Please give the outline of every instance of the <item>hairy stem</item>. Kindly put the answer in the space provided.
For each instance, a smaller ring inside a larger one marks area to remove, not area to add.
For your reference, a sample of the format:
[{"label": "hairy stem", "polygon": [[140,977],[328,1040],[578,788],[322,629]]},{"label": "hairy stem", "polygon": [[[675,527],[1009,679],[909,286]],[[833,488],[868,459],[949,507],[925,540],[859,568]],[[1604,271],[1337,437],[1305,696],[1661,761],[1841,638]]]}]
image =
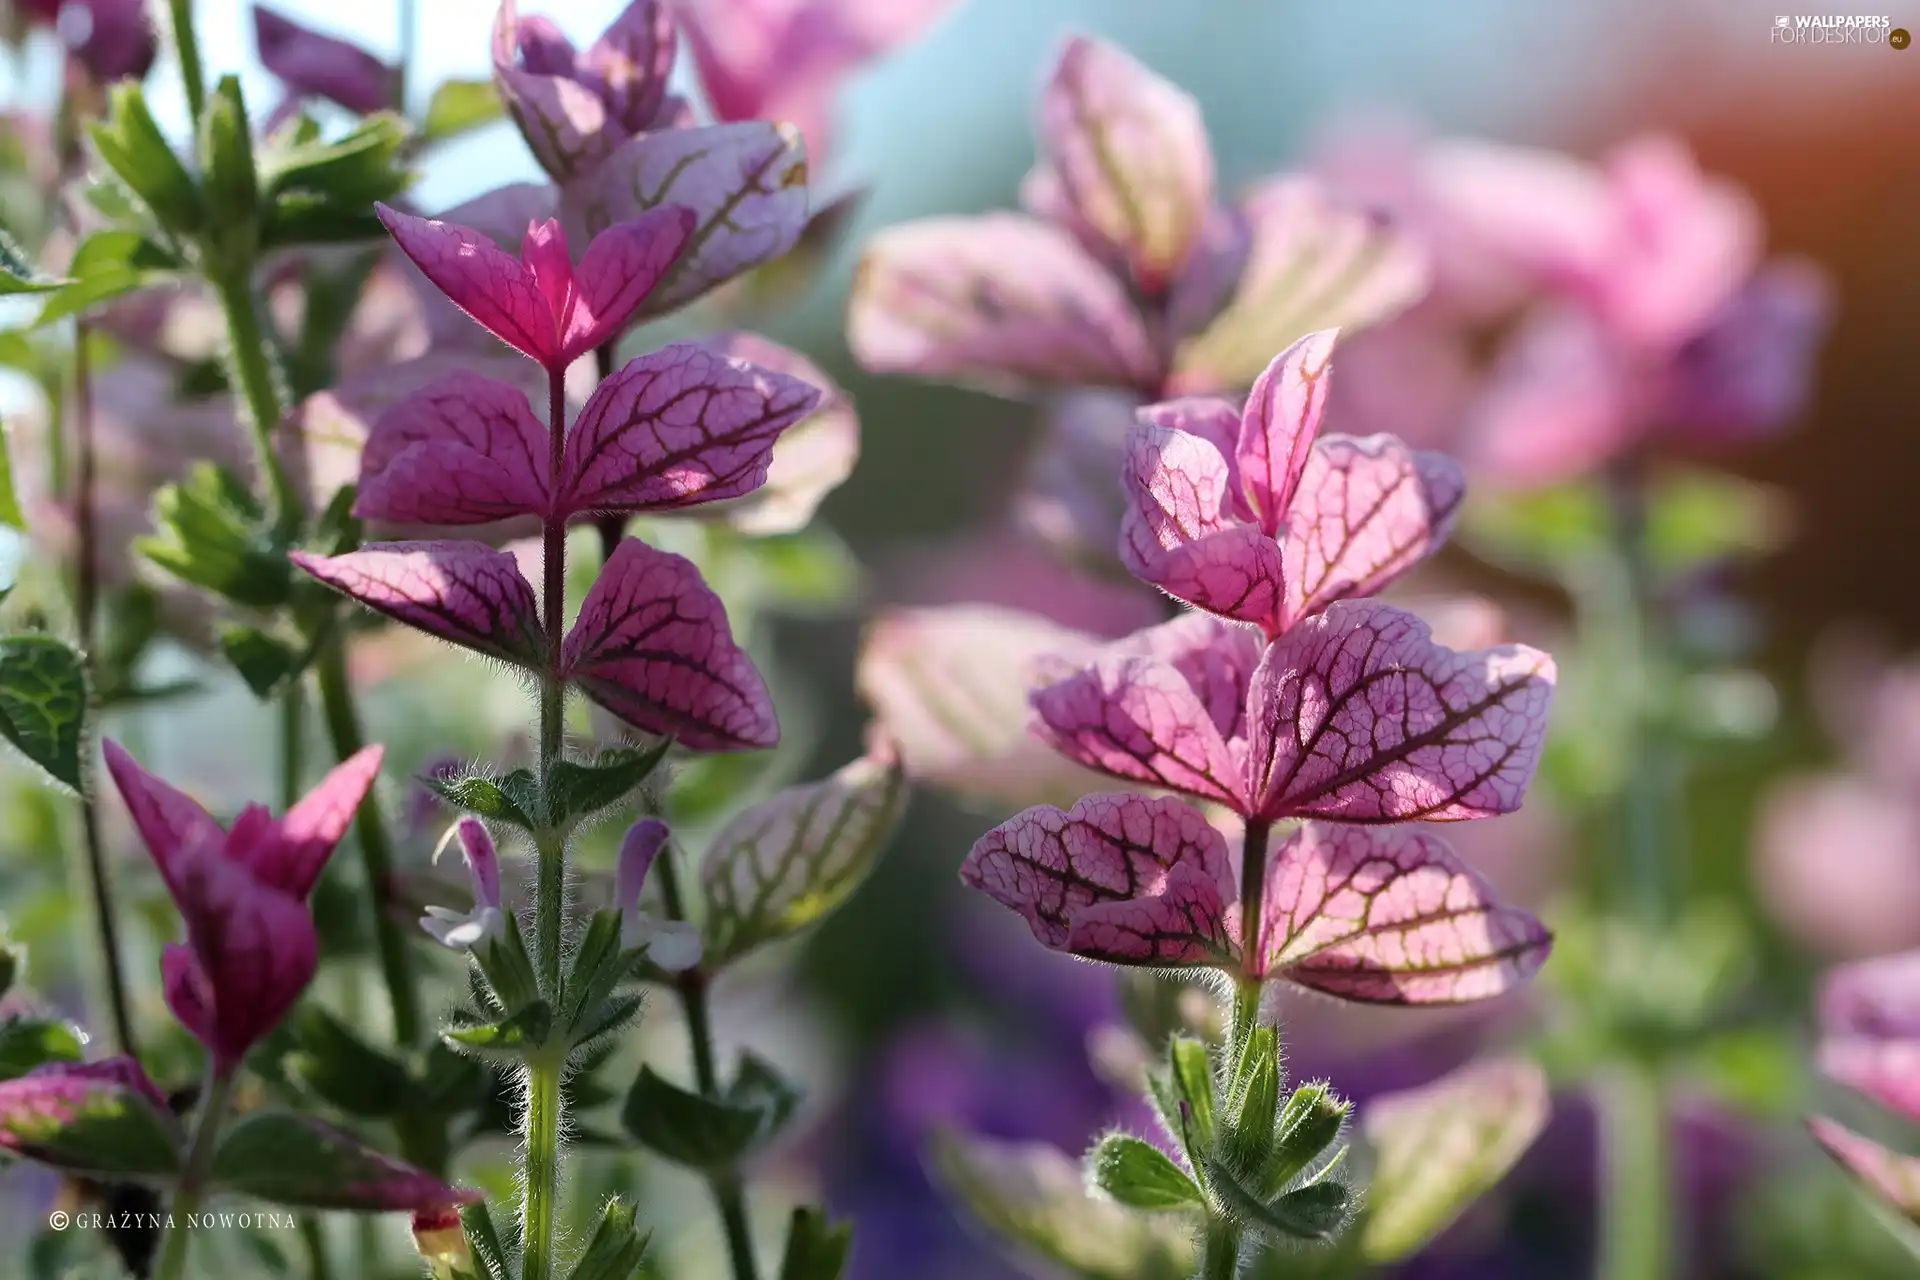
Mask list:
[{"label": "hairy stem", "polygon": [[276,530],[287,535],[297,530],[303,515],[303,502],[279,456],[274,437],[284,411],[282,388],[252,286],[245,270],[229,269],[216,272],[216,284],[227,325],[231,362],[254,447],[256,463],[266,483]]},{"label": "hairy stem", "polygon": [[[542,613],[547,658],[540,679],[538,755],[539,773],[543,793],[554,765],[561,759],[564,746],[565,685],[560,671],[566,606],[566,519],[548,516],[543,528]],[[559,993],[565,900],[564,838],[539,840],[538,894],[536,901],[536,932],[539,969],[543,990],[556,1001]],[[549,473],[557,477],[564,466],[565,414],[563,371],[549,372]]]},{"label": "hairy stem", "polygon": [[[99,537],[96,502],[97,449],[94,425],[88,327],[82,322],[75,329],[74,384],[71,419],[74,438],[74,504],[77,545],[74,606],[78,639],[91,677],[98,674],[94,661],[99,597]],[[82,795],[81,810],[86,871],[106,994],[116,1042],[121,1053],[138,1056],[125,978],[125,968],[109,874],[104,854],[97,793],[90,791]]]},{"label": "hairy stem", "polygon": [[233,1073],[210,1068],[208,1081],[204,1090],[191,1147],[170,1206],[170,1215],[173,1225],[168,1229],[160,1259],[154,1273],[156,1280],[179,1280],[187,1274],[185,1269],[190,1235],[186,1219],[198,1210],[217,1145],[219,1132],[230,1104],[234,1082]]},{"label": "hairy stem", "polygon": [[564,1061],[561,1055],[546,1054],[529,1064],[523,1135],[524,1146],[523,1253],[522,1280],[549,1280],[554,1273],[555,1229],[559,1183],[559,1158],[562,1117],[561,1090]]},{"label": "hairy stem", "polygon": [[205,98],[204,75],[193,19],[193,0],[169,0],[171,24],[190,116],[197,123],[202,113]]},{"label": "hairy stem", "polygon": [[1195,1280],[1236,1280],[1243,1230],[1239,1224],[1221,1216],[1209,1219],[1203,1241],[1202,1258]]}]

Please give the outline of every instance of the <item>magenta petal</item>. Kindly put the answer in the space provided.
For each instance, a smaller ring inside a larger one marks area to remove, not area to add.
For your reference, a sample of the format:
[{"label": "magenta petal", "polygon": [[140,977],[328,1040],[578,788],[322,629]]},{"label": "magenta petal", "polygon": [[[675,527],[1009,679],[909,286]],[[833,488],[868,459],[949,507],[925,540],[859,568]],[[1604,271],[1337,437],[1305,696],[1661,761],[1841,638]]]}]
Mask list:
[{"label": "magenta petal", "polygon": [[732,751],[772,747],[779,741],[778,725],[766,686],[749,657],[734,644],[723,605],[689,560],[628,538],[614,551],[590,591],[563,648],[563,674],[616,716],[651,733],[675,737],[681,745],[700,751]]},{"label": "magenta petal", "polygon": [[549,432],[533,414],[526,395],[517,387],[466,370],[441,376],[383,412],[373,426],[365,447],[354,511],[360,518],[396,525],[464,526],[528,515],[544,517],[551,503]]},{"label": "magenta petal", "polygon": [[765,482],[776,438],[819,405],[820,391],[794,378],[723,356],[700,344],[680,343],[631,362],[600,385],[584,407],[568,439],[560,509],[569,514],[587,511],[671,510],[748,494]]},{"label": "magenta petal", "polygon": [[1920,1122],[1920,1039],[1892,1040],[1863,1037],[1828,1038],[1819,1048],[1820,1070],[1833,1079],[1916,1122]]},{"label": "magenta petal", "polygon": [[1242,420],[1234,454],[1246,501],[1263,532],[1272,538],[1283,529],[1319,428],[1320,418],[1326,400],[1336,329],[1307,334],[1278,355],[1252,386]]},{"label": "magenta petal", "polygon": [[237,1065],[251,1047],[275,1027],[307,987],[317,967],[318,941],[308,909],[302,900],[258,880],[245,868],[222,857],[216,848],[200,845],[184,851],[179,866],[177,898],[201,981],[189,988],[211,1016],[211,1035],[202,1037],[215,1061],[225,1070]]},{"label": "magenta petal", "polygon": [[1030,700],[1037,715],[1034,732],[1071,760],[1114,777],[1220,801],[1243,813],[1246,807],[1241,768],[1207,708],[1177,669],[1165,662],[1136,656],[1105,656],[1083,671],[1034,692]]},{"label": "magenta petal", "polygon": [[561,361],[566,363],[618,337],[640,306],[667,275],[687,247],[696,222],[693,211],[677,205],[650,210],[633,220],[618,223],[592,239],[575,272],[579,294],[561,338]]},{"label": "magenta petal", "polygon": [[1406,570],[1439,549],[1446,540],[1465,493],[1465,477],[1458,464],[1443,454],[1412,451],[1393,436],[1379,435],[1359,439],[1343,436],[1323,437],[1312,450],[1281,541],[1287,595],[1285,624],[1321,611],[1338,599],[1375,596]]},{"label": "magenta petal", "polygon": [[183,944],[168,943],[164,946],[160,957],[164,999],[169,1009],[185,1029],[204,1044],[211,1045],[216,1035],[214,998],[205,973],[191,948]]},{"label": "magenta petal", "polygon": [[1401,1004],[1464,1003],[1504,994],[1531,976],[1546,959],[1552,938],[1532,915],[1497,903],[1492,887],[1435,835],[1418,829],[1358,827],[1308,822],[1270,856],[1260,938],[1261,970],[1339,998],[1368,1003]]},{"label": "magenta petal", "polygon": [[935,218],[891,228],[874,237],[859,271],[850,308],[848,337],[857,358],[870,371],[949,379],[994,390],[1017,391],[1029,384],[1153,387],[1160,381],[1159,359],[1124,288],[1063,230],[1008,213],[967,218]]},{"label": "magenta petal", "polygon": [[395,71],[355,44],[320,34],[256,2],[253,9],[256,45],[262,65],[281,80],[294,96],[318,96],[363,115],[393,105]]},{"label": "magenta petal", "polygon": [[636,319],[666,315],[734,277],[781,256],[794,246],[806,224],[809,204],[806,152],[797,135],[772,123],[752,122],[707,127],[666,129],[635,137],[618,147],[591,176],[563,190],[562,211],[572,232],[593,236],[655,210],[675,206],[692,211],[695,225],[684,251],[639,306]]},{"label": "magenta petal", "polygon": [[407,215],[384,205],[376,205],[377,214],[401,249],[453,303],[501,340],[551,369],[560,351],[554,312],[524,265],[484,234],[469,227]]},{"label": "magenta petal", "polygon": [[256,860],[250,865],[257,879],[296,898],[305,899],[378,777],[385,749],[378,744],[363,748],[334,768],[278,821],[274,830],[273,855],[270,860]]},{"label": "magenta petal", "polygon": [[144,843],[170,889],[173,883],[173,864],[180,849],[224,840],[224,833],[214,818],[194,800],[141,767],[125,749],[110,738],[102,740],[102,751],[111,776]]},{"label": "magenta petal", "polygon": [[1235,523],[1225,512],[1233,473],[1225,457],[1207,440],[1143,420],[1129,433],[1122,483],[1133,503],[1123,518],[1119,556],[1130,572],[1176,597],[1208,612],[1278,630],[1284,591],[1281,548],[1257,526]]},{"label": "magenta petal", "polygon": [[1231,894],[1224,894],[1219,883],[1188,863],[1174,865],[1157,892],[1127,900],[1096,903],[1074,914],[1066,949],[1078,955],[1114,963],[1159,966],[1209,965],[1229,968],[1238,962],[1237,904],[1229,905]]},{"label": "magenta petal", "polygon": [[521,666],[537,667],[543,660],[545,644],[533,592],[512,556],[473,542],[378,542],[341,556],[327,557],[296,551],[290,558],[302,570],[376,611],[448,641]]},{"label": "magenta petal", "polygon": [[1373,601],[1343,601],[1299,623],[1269,647],[1249,693],[1249,765],[1255,812],[1263,817],[1313,816],[1352,822],[1468,819],[1517,809],[1539,759],[1556,670],[1550,656],[1519,644],[1460,654],[1433,643],[1427,623],[1404,611]]},{"label": "magenta petal", "polygon": [[1819,1010],[1822,1027],[1831,1036],[1869,1036],[1920,1040],[1920,950],[1841,965],[1829,974],[1821,989]]},{"label": "magenta petal", "polygon": [[1060,193],[1072,227],[1098,256],[1123,264],[1144,293],[1160,294],[1184,265],[1207,219],[1213,196],[1213,158],[1200,109],[1192,97],[1111,45],[1077,36],[1068,41],[1040,94],[1039,139],[1047,172]]},{"label": "magenta petal", "polygon": [[[1217,922],[1236,891],[1224,839],[1198,810],[1178,798],[1112,793],[1086,796],[1065,812],[1051,806],[1033,807],[991,830],[978,840],[961,867],[961,880],[1021,914],[1039,941],[1050,948],[1092,954],[1069,941],[1090,907],[1158,897],[1169,887],[1172,871],[1187,868],[1199,885],[1211,890],[1212,919]],[[1103,924],[1099,931],[1104,940],[1117,940],[1114,931]],[[1140,960],[1104,950],[1101,958]]]},{"label": "magenta petal", "polygon": [[1813,1136],[1834,1159],[1910,1221],[1920,1226],[1920,1159],[1898,1154],[1824,1117],[1814,1117],[1808,1123]]}]

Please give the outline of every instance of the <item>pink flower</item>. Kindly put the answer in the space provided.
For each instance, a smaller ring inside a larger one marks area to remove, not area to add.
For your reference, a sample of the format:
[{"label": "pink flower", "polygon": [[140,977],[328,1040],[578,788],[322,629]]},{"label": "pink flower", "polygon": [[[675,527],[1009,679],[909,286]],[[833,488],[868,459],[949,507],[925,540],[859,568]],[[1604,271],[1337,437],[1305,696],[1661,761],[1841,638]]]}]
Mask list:
[{"label": "pink flower", "polygon": [[515,0],[504,0],[496,15],[492,41],[494,78],[503,100],[540,164],[556,181],[564,183],[591,171],[627,139],[685,121],[686,103],[667,92],[676,49],[676,30],[662,0],[634,0],[584,53],[578,52],[556,24],[544,16],[519,17]]},{"label": "pink flower", "polygon": [[17,6],[29,18],[56,29],[69,52],[97,81],[108,82],[126,78],[143,79],[157,55],[157,37],[142,0],[23,0]]},{"label": "pink flower", "polygon": [[622,946],[628,949],[646,948],[653,964],[670,973],[692,969],[700,963],[703,942],[698,928],[687,921],[657,920],[645,912],[639,902],[649,872],[657,856],[663,851],[669,836],[668,825],[656,818],[645,818],[633,824],[623,838],[616,870],[616,904],[622,916]]},{"label": "pink flower", "polygon": [[955,0],[675,0],[673,8],[687,39],[706,99],[716,118],[723,121],[772,120],[789,122],[799,128],[815,157],[827,154],[833,99],[841,83],[864,64],[916,37]]},{"label": "pink flower", "polygon": [[284,816],[275,820],[263,806],[249,805],[226,831],[195,801],[146,772],[116,743],[108,739],[102,745],[110,772],[186,926],[187,943],[168,945],[162,958],[165,997],[176,1016],[207,1048],[218,1071],[230,1071],[263,1036],[276,1027],[310,982],[317,964],[317,937],[306,900],[334,848],[378,774],[383,750],[370,746],[341,764]]},{"label": "pink flower", "polygon": [[637,309],[678,259],[694,229],[694,213],[676,206],[661,207],[595,235],[576,269],[561,224],[553,219],[529,224],[518,260],[473,228],[416,217],[378,204],[377,212],[401,249],[440,291],[483,327],[557,376],[578,357],[618,337]]},{"label": "pink flower", "polygon": [[1330,380],[1334,332],[1310,334],[1277,357],[1254,385],[1243,414],[1221,399],[1186,399],[1143,408],[1129,437],[1122,483],[1131,501],[1121,526],[1120,557],[1134,575],[1207,612],[1259,625],[1273,637],[1340,599],[1376,594],[1444,541],[1465,490],[1459,467],[1441,454],[1411,451],[1392,436],[1316,438]]},{"label": "pink flower", "polygon": [[303,98],[320,97],[357,114],[369,114],[393,105],[397,72],[356,44],[325,35],[300,24],[257,2],[253,10],[256,47],[262,64],[286,86],[290,106]]},{"label": "pink flower", "polygon": [[455,828],[472,881],[474,905],[469,912],[461,913],[439,906],[427,906],[419,925],[443,945],[456,951],[470,951],[486,942],[503,938],[505,931],[498,857],[493,841],[483,822],[467,816],[459,821]]},{"label": "pink flower", "polygon": [[1081,37],[1067,42],[1041,94],[1040,161],[1021,191],[1031,216],[1001,214],[927,220],[890,229],[873,239],[855,287],[848,334],[856,355],[869,370],[942,378],[1018,396],[1057,386],[1115,387],[1147,398],[1245,387],[1273,353],[1313,329],[1366,325],[1400,310],[1425,291],[1428,265],[1418,245],[1380,217],[1334,202],[1314,179],[1296,176],[1269,180],[1230,208],[1216,204],[1214,167],[1203,121],[1192,98],[1115,48]]},{"label": "pink flower", "polygon": [[[1820,1067],[1828,1075],[1910,1120],[1920,1122],[1920,952],[1910,952],[1842,966],[1829,976],[1820,995],[1820,1017],[1825,1037],[1820,1046]],[[1908,1219],[1920,1225],[1920,1158],[1898,1154],[1822,1116],[1809,1121],[1815,1137],[1839,1162]]]}]

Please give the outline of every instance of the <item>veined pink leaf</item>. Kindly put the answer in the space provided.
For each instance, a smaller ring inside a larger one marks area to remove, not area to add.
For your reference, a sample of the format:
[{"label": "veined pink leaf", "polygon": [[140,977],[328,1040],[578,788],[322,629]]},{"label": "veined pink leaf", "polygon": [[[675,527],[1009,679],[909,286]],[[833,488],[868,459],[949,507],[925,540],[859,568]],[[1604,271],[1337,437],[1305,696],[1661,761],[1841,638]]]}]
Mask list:
[{"label": "veined pink leaf", "polygon": [[517,665],[533,667],[542,663],[546,645],[533,592],[512,555],[472,542],[395,542],[370,544],[341,556],[327,557],[295,551],[290,559],[307,573],[378,612],[453,643]]},{"label": "veined pink leaf", "polygon": [[375,422],[366,443],[354,511],[360,518],[398,525],[473,525],[525,515],[544,517],[551,505],[550,438],[521,388],[467,371],[456,371],[437,378],[389,408]]},{"label": "veined pink leaf", "polygon": [[1820,1044],[1819,1063],[1822,1073],[1914,1121],[1920,1122],[1920,1038],[1888,1039],[1860,1036],[1830,1037]]},{"label": "veined pink leaf", "polygon": [[1174,665],[1156,659],[1112,654],[1098,659],[1089,667],[1032,693],[1036,734],[1067,757],[1089,768],[1133,782],[1174,790],[1225,803],[1243,813],[1246,807],[1242,768],[1206,706]]},{"label": "veined pink leaf", "polygon": [[1247,501],[1237,457],[1238,442],[1241,432],[1241,414],[1232,402],[1215,396],[1190,396],[1159,402],[1137,408],[1135,420],[1198,438],[1213,446],[1225,463],[1228,477],[1225,496],[1220,503],[1221,513],[1242,522],[1253,522],[1254,514]]},{"label": "veined pink leaf", "polygon": [[481,231],[448,222],[416,217],[380,205],[375,208],[398,246],[435,287],[474,321],[512,347],[543,362],[558,350],[554,315],[550,303],[520,259],[506,251]]},{"label": "veined pink leaf", "polygon": [[1249,683],[1265,649],[1261,634],[1252,627],[1237,625],[1204,613],[1188,612],[1168,622],[1142,630],[1106,646],[1107,654],[1136,654],[1166,662],[1179,672],[1229,744],[1245,735],[1245,715]]},{"label": "veined pink leaf", "polygon": [[1443,454],[1412,450],[1393,436],[1377,435],[1359,439],[1345,436],[1324,436],[1310,453],[1297,496],[1293,500],[1281,544],[1287,594],[1284,621],[1289,626],[1343,598],[1372,596],[1445,543],[1465,494],[1465,477],[1458,464]]},{"label": "veined pink leaf", "polygon": [[1237,898],[1225,841],[1198,810],[1178,798],[1109,793],[1086,796],[1066,812],[1048,805],[1030,809],[991,830],[976,843],[960,869],[962,881],[1022,915],[1039,941],[1051,948],[1127,963],[1227,963],[1238,946],[1227,923],[1228,904]]},{"label": "veined pink leaf", "polygon": [[1071,227],[1096,255],[1125,265],[1142,292],[1160,294],[1185,264],[1210,210],[1213,194],[1213,157],[1200,110],[1192,97],[1113,46],[1083,37],[1069,39],[1041,93],[1038,131],[1044,175],[1058,191]]},{"label": "veined pink leaf", "polygon": [[1361,827],[1307,822],[1274,851],[1268,863],[1258,970],[1341,998],[1365,1003],[1416,1004],[1464,1003],[1504,994],[1531,976],[1545,960],[1552,938],[1534,917],[1496,901],[1492,887],[1432,833],[1410,828]]},{"label": "veined pink leaf", "polygon": [[662,126],[680,107],[667,92],[677,49],[677,30],[669,5],[662,0],[634,0],[622,10],[595,41],[575,61],[572,73],[600,94],[610,118],[631,134]]},{"label": "veined pink leaf", "polygon": [[650,733],[675,737],[681,745],[701,751],[733,751],[777,745],[779,728],[764,682],[747,655],[734,644],[722,601],[705,585],[691,561],[628,538],[615,550],[590,591],[563,646],[562,673],[613,714]]},{"label": "veined pink leaf", "polygon": [[1246,504],[1263,532],[1273,538],[1284,528],[1318,433],[1329,385],[1333,350],[1339,331],[1329,329],[1307,334],[1276,356],[1252,386],[1241,421],[1234,454]]},{"label": "veined pink leaf", "polygon": [[1205,611],[1277,630],[1285,587],[1280,547],[1257,526],[1237,523],[1226,513],[1232,474],[1226,459],[1208,440],[1141,420],[1129,434],[1122,482],[1133,500],[1123,519],[1120,552],[1123,564],[1138,577]]},{"label": "veined pink leaf", "polygon": [[1063,230],[1017,215],[990,214],[969,218],[935,218],[888,229],[871,240],[850,303],[848,338],[858,359],[869,371],[948,379],[1000,391],[1017,391],[1029,385],[1157,387],[1160,363],[1140,319],[1121,286]]},{"label": "veined pink leaf", "polygon": [[683,342],[635,360],[604,381],[584,406],[567,441],[558,510],[569,515],[589,511],[663,511],[744,495],[760,487],[767,477],[776,438],[816,408],[822,393],[798,379],[718,354],[701,344]]},{"label": "veined pink leaf", "polygon": [[676,206],[693,211],[694,225],[684,251],[636,312],[635,319],[653,318],[674,311],[723,283],[791,250],[806,224],[809,201],[806,153],[801,139],[786,127],[759,121],[706,127],[665,129],[637,136],[619,146],[587,177],[562,189],[562,217],[574,234],[594,234],[663,206]]},{"label": "veined pink leaf", "polygon": [[610,120],[608,105],[592,86],[574,76],[574,48],[546,18],[519,19],[514,0],[504,0],[496,14],[491,43],[494,80],[506,107],[542,168],[557,181],[567,181],[592,172],[629,133]]},{"label": "veined pink leaf", "polygon": [[216,820],[198,802],[142,767],[118,742],[104,737],[100,746],[110,774],[136,827],[170,890],[174,882],[173,862],[178,849],[203,843],[224,841],[225,833]]},{"label": "veined pink leaf", "polygon": [[[573,293],[571,308],[554,307],[560,330],[558,359],[563,365],[614,340],[637,318],[657,290],[677,273],[679,263],[691,244],[697,218],[693,210],[676,204],[645,209],[593,236],[576,267],[569,261],[560,262]],[[561,237],[558,244],[563,251],[567,242]]]},{"label": "veined pink leaf", "polygon": [[[528,225],[554,217],[557,209],[557,194],[550,184],[523,182],[497,187],[434,216],[442,222],[475,230],[511,256],[517,253]],[[418,300],[428,331],[431,353],[452,350],[501,354],[491,342],[476,332],[473,323],[397,246],[392,255]]]},{"label": "veined pink leaf", "polygon": [[325,865],[378,778],[385,749],[376,744],[361,749],[329,771],[325,777],[275,823],[271,838],[252,859],[243,859],[258,878],[265,883],[303,900],[310,894]]},{"label": "veined pink leaf", "polygon": [[1314,816],[1356,823],[1479,818],[1517,809],[1538,761],[1556,669],[1549,655],[1518,644],[1459,654],[1433,643],[1428,625],[1411,614],[1376,601],[1343,601],[1298,624],[1270,646],[1250,690],[1249,776],[1253,811],[1261,817]]},{"label": "veined pink leaf", "polygon": [[1920,1158],[1901,1155],[1825,1117],[1814,1117],[1808,1123],[1813,1136],[1834,1159],[1909,1221],[1920,1226]]}]

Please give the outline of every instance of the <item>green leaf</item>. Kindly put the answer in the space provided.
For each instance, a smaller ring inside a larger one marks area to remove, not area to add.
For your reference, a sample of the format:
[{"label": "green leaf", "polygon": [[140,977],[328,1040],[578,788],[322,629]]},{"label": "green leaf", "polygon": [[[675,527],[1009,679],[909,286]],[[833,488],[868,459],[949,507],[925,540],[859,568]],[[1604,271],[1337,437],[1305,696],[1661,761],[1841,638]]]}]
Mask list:
[{"label": "green leaf", "polygon": [[[16,1015],[0,1024],[0,1081],[11,1080],[47,1063],[81,1061],[84,1043],[76,1027],[69,1023]],[[0,983],[0,994],[5,986]]]},{"label": "green leaf", "polygon": [[548,775],[546,821],[558,829],[624,801],[658,766],[673,743],[671,738],[663,738],[646,747],[614,747],[601,751],[591,762],[555,761]]},{"label": "green leaf", "polygon": [[397,163],[409,133],[405,122],[393,112],[385,111],[364,117],[350,132],[332,141],[315,140],[268,152],[261,166],[267,194],[277,197],[290,192],[304,193],[336,206],[357,206],[390,199],[403,191],[410,177]]},{"label": "green leaf", "polygon": [[724,1098],[709,1098],[681,1089],[643,1066],[622,1108],[622,1124],[637,1141],[662,1157],[695,1170],[732,1167],[771,1138],[790,1117],[798,1097],[762,1062],[749,1056],[743,1060],[741,1073]]},{"label": "green leaf", "polygon": [[1083,1280],[1186,1280],[1194,1274],[1195,1251],[1190,1225],[1178,1219],[1140,1215],[1088,1194],[1080,1167],[1057,1149],[1038,1144],[1009,1144],[971,1136],[937,1133],[929,1144],[929,1164],[938,1183],[986,1230],[1022,1254],[1036,1256]]},{"label": "green leaf", "polygon": [[77,794],[85,790],[82,758],[89,691],[83,658],[77,650],[59,640],[43,635],[18,635],[0,639],[0,734],[55,781]]},{"label": "green leaf", "polygon": [[4,430],[4,426],[0,423],[0,524],[22,531],[26,530],[26,523],[18,499],[12,472],[10,441]]},{"label": "green leaf", "polygon": [[0,1085],[0,1145],[22,1157],[72,1173],[126,1179],[163,1179],[177,1173],[183,1137],[176,1122],[137,1088],[106,1078],[52,1075],[17,1078]]},{"label": "green leaf", "polygon": [[429,102],[421,131],[422,140],[430,143],[444,141],[503,118],[505,113],[498,92],[490,79],[450,79],[437,86]]},{"label": "green leaf", "polygon": [[287,642],[255,627],[234,624],[223,629],[219,638],[222,653],[259,700],[268,701],[304,669],[308,655]]},{"label": "green leaf", "polygon": [[164,486],[154,497],[156,533],[138,540],[136,545],[146,558],[186,582],[249,608],[272,609],[288,603],[293,593],[293,571],[286,555],[257,524],[261,516],[257,504],[244,487],[211,463],[199,463],[181,483]]},{"label": "green leaf", "polygon": [[159,284],[168,278],[167,274],[129,266],[109,266],[74,281],[50,295],[34,321],[35,327],[43,327],[83,313],[127,294]]},{"label": "green leaf", "polygon": [[570,1274],[570,1280],[632,1280],[638,1275],[651,1235],[638,1229],[636,1207],[614,1198],[608,1202],[589,1244]]},{"label": "green leaf", "polygon": [[1374,1155],[1374,1172],[1360,1234],[1361,1250],[1368,1261],[1385,1267],[1414,1255],[1505,1176],[1543,1130],[1550,1112],[1548,1084],[1538,1065],[1524,1058],[1500,1058],[1470,1064],[1422,1088],[1375,1098],[1364,1108],[1359,1129]]},{"label": "green leaf", "polygon": [[[1191,1130],[1189,1152],[1211,1148],[1214,1134],[1214,1076],[1209,1045],[1191,1036],[1177,1035],[1168,1040],[1169,1078],[1174,1096],[1187,1104],[1186,1126]],[[1173,1131],[1176,1137],[1180,1130],[1176,1127]],[[1180,1120],[1176,1110],[1175,1121]]]},{"label": "green leaf", "polygon": [[1208,1166],[1208,1185],[1229,1215],[1243,1222],[1265,1238],[1278,1242],[1327,1241],[1336,1237],[1348,1219],[1352,1197],[1345,1185],[1330,1181],[1313,1183],[1269,1201],[1263,1198],[1224,1161],[1216,1160]]},{"label": "green leaf", "polygon": [[420,1208],[454,1202],[455,1193],[429,1174],[383,1154],[352,1135],[314,1119],[284,1111],[255,1111],[232,1124],[222,1136],[212,1162],[212,1188],[296,1207],[371,1212]]},{"label": "green leaf", "polygon": [[486,1203],[483,1201],[461,1207],[461,1218],[470,1245],[488,1280],[508,1280],[511,1273],[508,1263],[508,1255],[492,1220]]},{"label": "green leaf", "polygon": [[43,276],[36,270],[27,256],[13,239],[0,229],[0,296],[9,296],[49,292],[61,288],[66,280]]},{"label": "green leaf", "polygon": [[110,110],[106,122],[90,124],[89,131],[100,157],[130,193],[145,205],[160,226],[179,237],[197,234],[205,219],[205,208],[199,188],[154,122],[138,83],[122,80],[109,91]]},{"label": "green leaf", "polygon": [[707,901],[705,952],[709,966],[716,968],[754,948],[803,930],[838,907],[856,890],[877,861],[903,811],[907,788],[899,760],[870,756],[849,764],[824,781],[790,788],[738,815],[715,837],[702,866],[702,883]]},{"label": "green leaf", "polygon": [[365,1041],[353,1029],[310,1001],[302,1006],[292,1022],[299,1049],[286,1057],[285,1064],[290,1074],[316,1095],[348,1114],[371,1117],[391,1116],[409,1107],[409,1075],[403,1063]]},{"label": "green leaf", "polygon": [[534,815],[539,812],[539,798],[532,774],[523,768],[511,772],[497,779],[478,775],[450,778],[423,776],[420,780],[433,792],[455,808],[487,819],[504,822],[531,830],[539,825]]},{"label": "green leaf", "polygon": [[199,144],[208,222],[224,252],[236,255],[231,265],[249,262],[255,248],[261,198],[248,113],[239,79],[232,75],[223,76],[208,98],[200,121]]},{"label": "green leaf", "polygon": [[832,1226],[822,1210],[806,1206],[798,1206],[793,1211],[778,1280],[840,1280],[850,1255],[853,1235],[852,1225]]},{"label": "green leaf", "polygon": [[1279,1106],[1280,1070],[1278,1030],[1269,1024],[1256,1025],[1249,1035],[1230,1094],[1222,1147],[1226,1159],[1239,1171],[1260,1170],[1271,1149]]},{"label": "green leaf", "polygon": [[1131,1135],[1114,1132],[1101,1139],[1087,1156],[1090,1182],[1119,1204],[1143,1211],[1184,1211],[1206,1207],[1200,1189],[1190,1176],[1155,1146]]},{"label": "green leaf", "polygon": [[544,1001],[534,1001],[502,1021],[454,1028],[443,1032],[441,1037],[454,1050],[481,1060],[518,1065],[547,1044],[553,1023],[551,1007]]}]

